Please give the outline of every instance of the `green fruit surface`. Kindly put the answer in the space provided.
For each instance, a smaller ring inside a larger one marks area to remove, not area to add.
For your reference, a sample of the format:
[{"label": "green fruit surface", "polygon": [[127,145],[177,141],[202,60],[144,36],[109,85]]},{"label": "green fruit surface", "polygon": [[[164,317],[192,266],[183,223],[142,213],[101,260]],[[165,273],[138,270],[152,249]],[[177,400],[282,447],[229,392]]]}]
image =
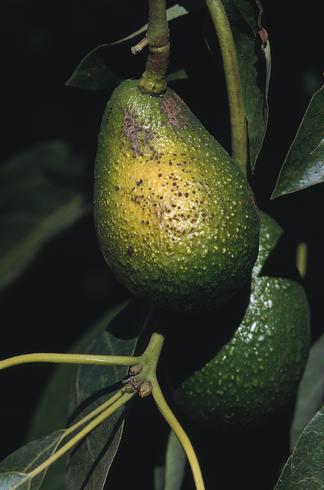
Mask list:
[{"label": "green fruit surface", "polygon": [[275,220],[262,213],[259,256],[253,271],[250,300],[241,324],[232,337],[218,352],[213,358],[182,382],[176,393],[176,399],[189,415],[196,419],[244,426],[261,419],[286,404],[296,389],[306,361],[309,347],[309,311],[308,302],[303,288],[295,281],[277,277],[260,276],[265,261],[282,233]]},{"label": "green fruit surface", "polygon": [[116,89],[107,105],[100,130],[95,175],[94,207],[97,232],[104,257],[120,281],[136,295],[149,300],[161,307],[183,311],[214,306],[235,292],[248,280],[257,255],[259,234],[259,218],[252,193],[244,177],[225,151],[207,131],[179,97],[170,89],[162,96],[153,96],[139,92],[137,81],[127,80]]}]

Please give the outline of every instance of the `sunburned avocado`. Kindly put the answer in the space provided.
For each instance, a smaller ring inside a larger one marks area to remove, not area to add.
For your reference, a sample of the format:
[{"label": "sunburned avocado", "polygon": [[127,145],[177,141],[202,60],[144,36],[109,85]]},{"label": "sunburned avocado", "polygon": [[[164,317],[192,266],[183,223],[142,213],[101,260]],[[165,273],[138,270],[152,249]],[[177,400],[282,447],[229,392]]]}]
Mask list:
[{"label": "sunburned avocado", "polygon": [[242,427],[260,421],[269,414],[284,406],[295,392],[307,358],[310,338],[309,327],[309,311],[308,302],[303,288],[295,281],[279,277],[260,276],[264,265],[279,238],[281,231],[275,220],[262,213],[259,256],[253,270],[250,300],[243,319],[233,335],[223,347],[218,350],[214,356],[183,380],[175,392],[175,400],[190,417],[201,421],[228,424]]},{"label": "sunburned avocado", "polygon": [[97,232],[104,257],[120,281],[137,296],[151,301],[160,307],[182,311],[213,307],[238,290],[249,278],[257,255],[259,234],[259,218],[252,194],[245,178],[226,152],[201,124],[181,99],[169,88],[162,97],[141,93],[136,80],[126,80],[118,86],[107,105],[100,130],[95,175],[94,208]]}]

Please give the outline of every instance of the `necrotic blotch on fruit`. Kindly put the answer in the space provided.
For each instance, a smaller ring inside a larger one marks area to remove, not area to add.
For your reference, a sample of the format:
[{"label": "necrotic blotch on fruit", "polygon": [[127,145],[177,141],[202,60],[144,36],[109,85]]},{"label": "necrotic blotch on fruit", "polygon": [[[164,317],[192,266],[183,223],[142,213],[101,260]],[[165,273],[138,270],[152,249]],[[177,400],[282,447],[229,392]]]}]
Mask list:
[{"label": "necrotic blotch on fruit", "polygon": [[161,101],[161,110],[166,116],[170,125],[175,129],[178,129],[185,126],[187,122],[184,114],[183,113],[183,101],[174,93],[165,95]]},{"label": "necrotic blotch on fruit", "polygon": [[153,135],[149,128],[145,128],[137,122],[136,118],[127,110],[124,111],[123,126],[123,130],[124,134],[131,144],[131,146],[135,154],[140,155],[142,154],[141,148],[141,144],[147,144],[153,137]]}]

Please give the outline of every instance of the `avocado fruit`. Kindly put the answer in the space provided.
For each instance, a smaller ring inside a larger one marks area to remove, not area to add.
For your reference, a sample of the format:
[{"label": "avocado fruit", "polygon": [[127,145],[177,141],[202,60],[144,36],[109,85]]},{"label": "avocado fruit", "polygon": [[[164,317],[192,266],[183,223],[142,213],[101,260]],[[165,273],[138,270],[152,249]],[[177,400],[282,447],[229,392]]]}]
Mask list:
[{"label": "avocado fruit", "polygon": [[[174,391],[175,404],[189,417],[208,426],[213,424],[227,428],[245,428],[259,423],[285,406],[295,393],[307,359],[310,340],[310,318],[308,302],[303,288],[294,280],[263,275],[264,270],[277,243],[282,234],[281,228],[269,215],[262,213],[259,251],[258,258],[253,269],[249,303],[238,326],[233,325],[233,333],[222,346],[215,346],[214,353],[198,367],[191,370],[188,376],[184,375]],[[199,334],[203,336],[201,322],[199,326]],[[182,355],[177,362],[184,363]],[[196,354],[190,355],[200,357],[197,349]],[[214,323],[218,322],[216,312]]]},{"label": "avocado fruit", "polygon": [[167,310],[189,311],[213,308],[241,288],[249,278],[258,252],[259,230],[259,215],[252,192],[244,176],[223,148],[208,132],[176,93],[168,88],[162,96],[141,93],[136,80],[126,80],[119,85],[112,95],[105,110],[100,130],[95,168],[94,209],[95,223],[100,245],[105,259],[121,283],[136,296]]}]

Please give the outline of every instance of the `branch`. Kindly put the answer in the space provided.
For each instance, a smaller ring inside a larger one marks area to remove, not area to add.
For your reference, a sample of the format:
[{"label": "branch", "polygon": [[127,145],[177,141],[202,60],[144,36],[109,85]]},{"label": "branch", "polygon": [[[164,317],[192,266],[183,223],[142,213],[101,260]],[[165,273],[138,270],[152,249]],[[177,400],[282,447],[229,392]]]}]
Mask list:
[{"label": "branch", "polygon": [[221,51],[227,88],[230,114],[231,130],[231,138],[232,156],[245,175],[247,172],[247,160],[248,146],[247,133],[244,104],[241,87],[239,69],[236,50],[230,25],[223,4],[221,0],[206,0],[207,5],[213,22],[215,27]]},{"label": "branch", "polygon": [[0,361],[0,370],[22,364],[31,363],[54,363],[77,364],[83,364],[98,365],[111,366],[115,365],[124,366],[131,366],[136,364],[139,362],[139,358],[134,356],[112,356],[106,355],[84,354],[69,354],[47,353],[33,353],[13,357]]},{"label": "branch", "polygon": [[30,478],[33,478],[42,472],[61,457],[72,448],[87,435],[105,420],[133,397],[135,393],[123,393],[114,403],[107,408],[83,429],[73,437],[64,445],[57,451],[41,464],[28,474]]},{"label": "branch", "polygon": [[151,379],[152,387],[152,394],[158,408],[161,413],[178,438],[186,454],[193,474],[196,490],[205,490],[205,488],[201,471],[198,460],[190,440],[182,427],[178,421],[167,403],[161,390],[156,377]]}]

